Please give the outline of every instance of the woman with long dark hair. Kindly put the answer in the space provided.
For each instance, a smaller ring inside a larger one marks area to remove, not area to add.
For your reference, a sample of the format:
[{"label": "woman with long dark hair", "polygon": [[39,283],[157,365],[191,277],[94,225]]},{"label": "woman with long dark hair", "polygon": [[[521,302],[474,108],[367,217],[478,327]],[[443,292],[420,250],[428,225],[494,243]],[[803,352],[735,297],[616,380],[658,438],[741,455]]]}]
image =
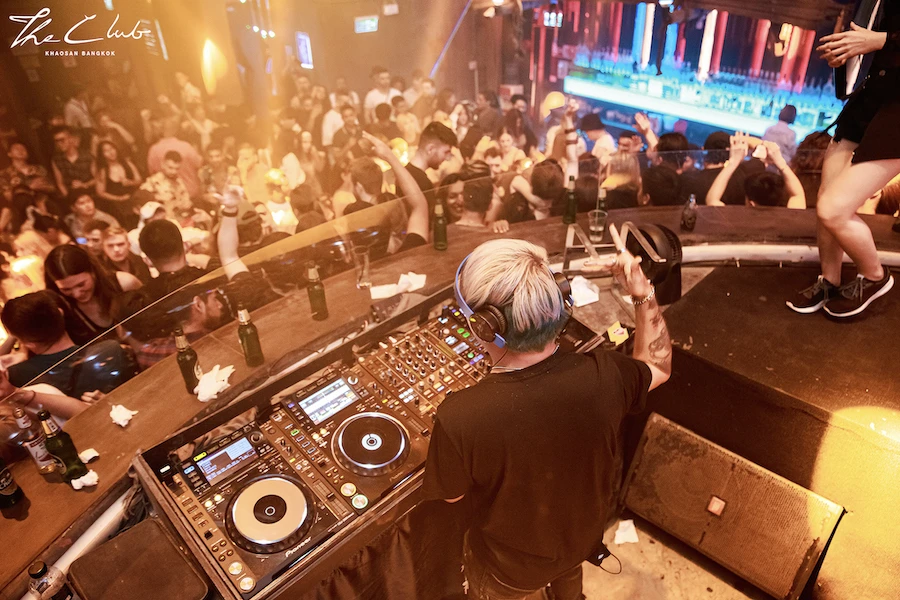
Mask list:
[{"label": "woman with long dark hair", "polygon": [[115,324],[111,315],[111,307],[116,296],[124,292],[140,288],[142,283],[133,275],[119,271],[112,273],[105,270],[91,254],[81,247],[72,245],[65,245],[54,248],[47,256],[44,266],[44,272],[46,288],[55,292],[62,296],[71,310],[67,318],[67,329],[71,337],[77,344],[82,345],[106,331]]},{"label": "woman with long dark hair", "polygon": [[126,227],[131,228],[136,226],[138,218],[131,204],[131,198],[142,182],[142,178],[137,168],[130,159],[121,155],[118,147],[112,141],[102,141],[98,146],[96,162],[97,166],[97,174],[96,188],[98,203],[102,210],[112,215]]}]

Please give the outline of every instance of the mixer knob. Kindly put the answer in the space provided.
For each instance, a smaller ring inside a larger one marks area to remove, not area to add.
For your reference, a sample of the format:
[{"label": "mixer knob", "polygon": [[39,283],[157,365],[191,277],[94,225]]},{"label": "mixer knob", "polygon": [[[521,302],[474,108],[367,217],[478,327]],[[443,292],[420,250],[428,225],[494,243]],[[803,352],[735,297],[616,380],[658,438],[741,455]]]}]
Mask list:
[{"label": "mixer knob", "polygon": [[401,352],[400,348],[398,346],[394,346],[392,350],[394,354],[394,355],[399,356]]},{"label": "mixer knob", "polygon": [[416,357],[418,358],[422,358],[423,354],[421,350],[420,349],[416,351]]},{"label": "mixer knob", "polygon": [[411,343],[408,339],[404,341],[404,349],[409,350],[411,347]]},{"label": "mixer knob", "polygon": [[347,381],[350,385],[354,385],[358,383],[359,379],[356,375],[351,374],[347,377]]},{"label": "mixer knob", "polygon": [[432,370],[436,368],[436,363],[434,360],[430,360],[428,363],[428,365]]},{"label": "mixer knob", "polygon": [[447,359],[446,358],[443,354],[439,358],[439,363],[441,364],[445,364]]},{"label": "mixer knob", "polygon": [[405,361],[407,365],[412,363],[412,358],[411,356],[407,356]]},{"label": "mixer knob", "polygon": [[[425,382],[423,381],[419,381],[417,385],[422,390],[424,390],[425,386]],[[418,403],[418,399],[416,402]]]}]

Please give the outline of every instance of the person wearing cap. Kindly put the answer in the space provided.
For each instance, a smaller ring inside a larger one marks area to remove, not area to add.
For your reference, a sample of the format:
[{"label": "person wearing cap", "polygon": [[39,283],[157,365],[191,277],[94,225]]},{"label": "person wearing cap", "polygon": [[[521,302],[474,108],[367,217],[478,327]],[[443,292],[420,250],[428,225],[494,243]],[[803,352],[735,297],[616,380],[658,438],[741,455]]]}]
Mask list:
[{"label": "person wearing cap", "polygon": [[616,143],[612,136],[606,129],[600,116],[595,113],[589,113],[581,118],[580,128],[594,144],[591,153],[603,163],[605,158],[610,154],[616,151]]}]

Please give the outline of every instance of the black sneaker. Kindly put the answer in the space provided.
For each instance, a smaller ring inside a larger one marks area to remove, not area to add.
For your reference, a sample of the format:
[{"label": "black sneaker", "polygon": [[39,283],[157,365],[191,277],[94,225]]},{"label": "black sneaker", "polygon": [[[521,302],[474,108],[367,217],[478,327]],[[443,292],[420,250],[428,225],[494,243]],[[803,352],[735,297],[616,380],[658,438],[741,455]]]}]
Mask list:
[{"label": "black sneaker", "polygon": [[801,291],[791,300],[786,301],[786,305],[791,309],[802,314],[809,314],[814,313],[821,309],[830,299],[837,296],[839,288],[827,280],[821,275],[819,275],[817,281],[811,286]]},{"label": "black sneaker", "polygon": [[883,278],[878,281],[869,280],[858,274],[856,280],[845,285],[840,288],[840,293],[832,297],[824,310],[831,316],[843,318],[850,317],[860,314],[876,299],[886,294],[892,288],[894,281],[889,269],[885,268]]}]

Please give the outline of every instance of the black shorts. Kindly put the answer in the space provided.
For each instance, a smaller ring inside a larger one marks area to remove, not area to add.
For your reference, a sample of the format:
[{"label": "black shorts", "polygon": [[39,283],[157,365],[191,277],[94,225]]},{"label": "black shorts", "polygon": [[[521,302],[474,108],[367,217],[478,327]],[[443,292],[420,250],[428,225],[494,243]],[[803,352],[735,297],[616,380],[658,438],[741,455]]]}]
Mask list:
[{"label": "black shorts", "polygon": [[858,163],[879,160],[900,158],[900,78],[900,69],[889,69],[871,73],[866,79],[862,87],[852,94],[838,118],[834,140],[839,141],[845,139],[859,144],[851,162]]}]

